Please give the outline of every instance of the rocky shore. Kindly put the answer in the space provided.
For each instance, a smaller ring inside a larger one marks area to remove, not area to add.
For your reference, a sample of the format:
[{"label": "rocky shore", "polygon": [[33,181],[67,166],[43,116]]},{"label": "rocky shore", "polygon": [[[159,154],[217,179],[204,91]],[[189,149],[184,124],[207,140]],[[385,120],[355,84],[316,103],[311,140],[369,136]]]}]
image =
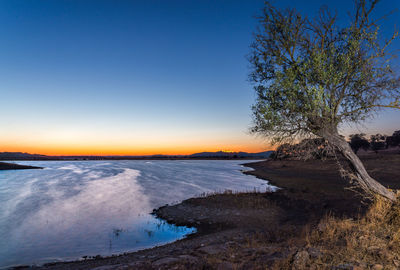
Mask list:
[{"label": "rocky shore", "polygon": [[[95,269],[99,270],[116,269],[303,269],[310,260],[321,260],[321,265],[315,269],[361,269],[358,264],[344,265],[338,264],[337,268],[332,268],[322,261],[323,251],[310,244],[305,236],[321,227],[320,220],[327,216],[342,218],[346,220],[354,220],[365,214],[369,204],[354,192],[347,189],[346,182],[340,178],[333,161],[266,161],[244,164],[255,170],[245,172],[267,180],[281,189],[276,192],[254,193],[236,193],[213,194],[205,197],[188,199],[177,205],[166,206],[153,210],[155,215],[177,225],[193,226],[199,229],[197,233],[177,242],[154,248],[112,257],[90,259],[79,261],[44,265],[39,269]],[[366,157],[363,159],[369,172],[383,184],[396,189],[400,188],[400,155]],[[374,265],[363,264],[371,269]]]}]

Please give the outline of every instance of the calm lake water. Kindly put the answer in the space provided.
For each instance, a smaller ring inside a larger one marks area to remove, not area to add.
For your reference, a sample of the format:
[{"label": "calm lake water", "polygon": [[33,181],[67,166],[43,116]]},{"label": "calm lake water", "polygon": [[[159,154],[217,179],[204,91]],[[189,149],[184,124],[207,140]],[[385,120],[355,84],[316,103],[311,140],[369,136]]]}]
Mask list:
[{"label": "calm lake water", "polygon": [[43,170],[0,171],[0,268],[24,264],[40,264],[53,261],[77,259],[88,256],[116,254],[156,246],[182,238],[196,229],[170,225],[150,215],[152,209],[206,193],[226,190],[241,191],[265,190],[271,188],[265,181],[241,173],[243,161],[28,161],[17,163],[45,167]]}]

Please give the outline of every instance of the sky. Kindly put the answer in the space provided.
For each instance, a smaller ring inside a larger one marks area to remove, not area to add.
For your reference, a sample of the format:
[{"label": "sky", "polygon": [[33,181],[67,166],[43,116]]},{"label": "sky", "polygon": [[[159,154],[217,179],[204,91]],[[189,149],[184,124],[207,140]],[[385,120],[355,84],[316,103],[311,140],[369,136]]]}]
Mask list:
[{"label": "sky", "polygon": [[[254,89],[248,80],[249,64],[246,58],[257,23],[255,16],[259,15],[264,1],[228,0],[148,0],[144,1],[100,0],[18,0],[2,0],[0,7],[0,151],[16,151],[55,155],[131,155],[154,154],[187,154],[196,152],[223,150],[257,152],[272,149],[266,140],[248,133],[251,123],[251,106],[255,99]],[[363,125],[343,127],[342,132],[348,134],[356,132],[389,134],[400,128],[400,111],[386,111]],[[346,21],[346,10],[350,10],[352,1],[345,0],[307,1],[286,1],[271,1],[280,7],[291,6],[311,16],[316,13],[321,5],[326,5],[338,11]],[[395,8],[400,9],[400,0],[383,0],[375,12],[379,16]],[[389,36],[395,25],[400,26],[399,13],[390,16],[382,30],[383,36]],[[396,41],[391,48],[400,49],[400,42]]]}]

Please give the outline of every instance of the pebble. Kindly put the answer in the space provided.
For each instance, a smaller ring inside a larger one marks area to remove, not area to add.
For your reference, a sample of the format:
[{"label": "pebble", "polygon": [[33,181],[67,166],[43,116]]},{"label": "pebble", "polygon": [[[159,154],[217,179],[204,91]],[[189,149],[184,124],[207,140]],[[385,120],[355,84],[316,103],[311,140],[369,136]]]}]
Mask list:
[{"label": "pebble", "polygon": [[293,269],[305,269],[306,264],[308,261],[310,257],[309,253],[308,252],[303,250],[304,251],[300,251],[295,254],[293,264]]},{"label": "pebble", "polygon": [[382,270],[384,267],[380,264],[375,264],[372,268],[372,270]]}]

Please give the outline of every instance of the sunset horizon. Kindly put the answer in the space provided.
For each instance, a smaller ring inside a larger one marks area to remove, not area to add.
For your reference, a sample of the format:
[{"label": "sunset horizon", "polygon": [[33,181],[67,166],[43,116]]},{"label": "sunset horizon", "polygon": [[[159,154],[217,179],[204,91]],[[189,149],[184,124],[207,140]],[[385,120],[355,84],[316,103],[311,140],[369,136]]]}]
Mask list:
[{"label": "sunset horizon", "polygon": [[168,156],[171,155],[182,156],[205,152],[214,152],[235,153],[239,152],[256,153],[270,151],[272,151],[276,148],[266,148],[262,149],[254,148],[255,149],[250,148],[247,150],[243,148],[236,148],[238,149],[230,148],[201,148],[190,150],[176,150],[154,151],[150,150],[136,151],[122,150],[118,153],[118,148],[113,147],[112,149],[108,150],[95,150],[86,152],[81,150],[74,150],[73,148],[69,148],[64,152],[57,150],[51,151],[47,151],[35,150],[34,148],[24,147],[22,148],[10,148],[11,150],[6,149],[6,150],[0,152],[17,153],[21,153],[41,155],[50,156],[143,156],[164,155]]}]

